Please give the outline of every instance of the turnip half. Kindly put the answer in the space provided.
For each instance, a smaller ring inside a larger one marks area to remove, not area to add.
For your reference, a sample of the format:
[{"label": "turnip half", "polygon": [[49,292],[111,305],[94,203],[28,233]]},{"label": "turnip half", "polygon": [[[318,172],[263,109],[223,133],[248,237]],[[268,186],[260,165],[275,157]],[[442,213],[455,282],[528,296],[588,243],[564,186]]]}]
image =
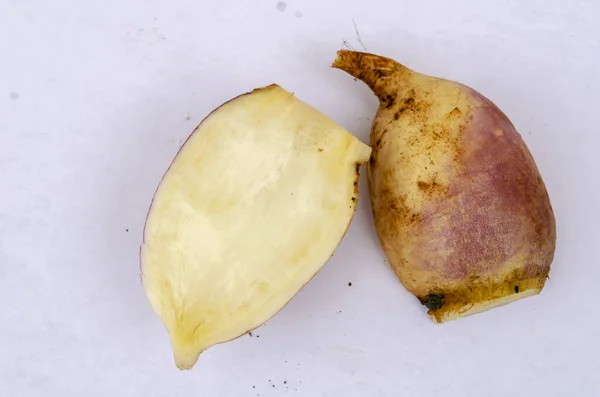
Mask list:
[{"label": "turnip half", "polygon": [[343,50],[338,53],[333,65],[366,83],[381,101],[372,125],[370,141],[373,152],[368,167],[369,186],[376,228],[382,246],[391,266],[404,286],[426,306],[432,319],[441,322],[479,312],[539,293],[544,286],[555,252],[556,231],[555,220],[547,190],[532,156],[522,138],[506,115],[492,102],[476,91],[460,83],[418,73],[388,58],[372,54]]},{"label": "turnip half", "polygon": [[182,370],[193,367],[201,353],[216,344],[234,339],[261,325],[278,312],[327,262],[345,234],[356,208],[359,165],[369,160],[371,149],[324,115],[277,85],[271,85],[234,98],[211,113],[196,129],[183,146],[164,176],[155,194],[147,219],[141,251],[142,281],[151,306],[164,323],[170,338],[176,365]]}]

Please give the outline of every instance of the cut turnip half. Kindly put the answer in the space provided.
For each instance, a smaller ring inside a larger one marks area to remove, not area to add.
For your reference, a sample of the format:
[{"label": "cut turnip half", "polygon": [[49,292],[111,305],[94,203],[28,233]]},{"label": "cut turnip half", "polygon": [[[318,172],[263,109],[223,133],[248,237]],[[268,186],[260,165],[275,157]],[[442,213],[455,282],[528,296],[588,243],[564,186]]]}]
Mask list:
[{"label": "cut turnip half", "polygon": [[177,367],[184,370],[193,367],[202,352],[214,345],[234,339],[261,325],[278,312],[327,262],[345,234],[356,209],[358,166],[369,160],[371,149],[321,113],[277,85],[271,85],[234,98],[211,113],[195,130],[181,149],[163,178],[155,194],[146,223],[141,254],[143,284],[150,303],[167,328]]}]

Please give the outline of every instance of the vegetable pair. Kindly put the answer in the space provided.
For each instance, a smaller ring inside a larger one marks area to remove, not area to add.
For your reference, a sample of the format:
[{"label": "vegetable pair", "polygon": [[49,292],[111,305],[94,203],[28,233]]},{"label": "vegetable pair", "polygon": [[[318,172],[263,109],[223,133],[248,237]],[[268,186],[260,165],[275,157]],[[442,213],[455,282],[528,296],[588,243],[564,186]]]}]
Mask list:
[{"label": "vegetable pair", "polygon": [[542,291],[553,258],[556,238],[555,220],[546,188],[528,148],[510,121],[493,103],[474,90],[459,83],[417,73],[388,58],[366,53],[342,50],[332,65],[365,82],[380,100],[368,146],[315,109],[275,84],[234,98],[211,113],[188,138],[161,181],[149,210],[141,253],[142,282],[151,305],[165,325],[170,336],[176,364],[181,369],[191,369],[203,350],[243,335],[270,319],[323,267],[341,241],[351,221],[358,198],[357,183],[360,165],[367,163],[369,187],[378,238],[390,264],[403,285],[425,305],[434,321],[441,322],[489,309]]}]

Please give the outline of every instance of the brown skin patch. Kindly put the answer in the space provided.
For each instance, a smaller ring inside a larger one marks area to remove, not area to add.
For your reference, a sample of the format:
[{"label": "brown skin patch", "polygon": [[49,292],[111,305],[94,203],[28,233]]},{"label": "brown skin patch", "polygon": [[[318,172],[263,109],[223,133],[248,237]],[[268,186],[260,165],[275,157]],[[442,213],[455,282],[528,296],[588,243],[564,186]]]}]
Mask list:
[{"label": "brown skin patch", "polygon": [[381,105],[388,109],[392,107],[394,104],[396,97],[395,95],[388,95],[382,98]]},{"label": "brown skin patch", "polygon": [[426,182],[421,180],[417,181],[417,186],[418,188],[424,196],[426,200],[431,200],[435,198],[447,194],[447,187],[442,185],[443,184],[438,183],[437,178],[437,174],[434,174],[430,180]]},{"label": "brown skin patch", "polygon": [[429,111],[431,107],[430,102],[423,100],[416,101],[415,99],[416,93],[414,89],[409,91],[408,96],[402,103],[396,111],[394,115],[394,119],[397,120],[403,115],[408,112],[412,112],[411,113],[410,117],[415,120],[428,118],[429,116],[428,110]]},{"label": "brown skin patch", "polygon": [[[370,167],[374,167],[376,163],[376,158],[377,154],[382,147],[383,144],[385,143],[384,138],[389,130],[385,129],[384,129],[383,133],[376,139],[374,134],[371,134],[371,142],[370,142],[372,149],[371,156],[369,160],[369,163]],[[372,128],[375,130],[375,127]]]},{"label": "brown skin patch", "polygon": [[410,97],[406,98],[400,108],[395,112],[394,116],[394,120],[398,120],[402,114],[408,111],[417,112],[424,110],[428,106],[427,102],[421,102],[415,106],[415,101],[414,97],[416,94],[414,89],[409,93]]},{"label": "brown skin patch", "polygon": [[[462,119],[462,113],[457,107],[446,115],[445,119],[438,122],[434,122],[430,121],[432,117],[432,104],[424,100],[417,100],[409,101],[410,104],[396,112],[394,119],[398,119],[401,117],[409,117],[412,123],[422,125],[421,134],[411,136],[405,143],[410,147],[417,146],[424,142],[429,144],[424,148],[429,152],[435,148],[446,154],[451,155],[457,167],[461,165],[464,154],[464,149],[462,143],[462,134],[464,127],[462,125],[458,135],[454,134],[451,123]],[[434,160],[430,159],[432,166]],[[413,90],[412,94],[416,95]]]},{"label": "brown skin patch", "polygon": [[[421,214],[412,211],[406,202],[406,195],[398,195],[387,189],[383,189],[378,197],[380,205],[384,208],[388,208],[389,210],[386,226],[388,229],[388,233],[392,236],[398,237],[401,230],[404,230],[408,227],[413,227],[420,222],[422,218]],[[388,172],[387,177],[393,177]]]},{"label": "brown skin patch", "polygon": [[459,118],[462,116],[462,112],[456,106],[447,116],[447,118]]},{"label": "brown skin patch", "polygon": [[356,201],[356,197],[358,197],[358,181],[360,174],[360,164],[356,164],[355,173],[356,171],[356,179],[353,184],[354,189],[354,193],[352,201]]},{"label": "brown skin patch", "polygon": [[423,191],[428,190],[431,186],[432,185],[428,183],[423,181],[418,181],[417,184],[419,189]]}]

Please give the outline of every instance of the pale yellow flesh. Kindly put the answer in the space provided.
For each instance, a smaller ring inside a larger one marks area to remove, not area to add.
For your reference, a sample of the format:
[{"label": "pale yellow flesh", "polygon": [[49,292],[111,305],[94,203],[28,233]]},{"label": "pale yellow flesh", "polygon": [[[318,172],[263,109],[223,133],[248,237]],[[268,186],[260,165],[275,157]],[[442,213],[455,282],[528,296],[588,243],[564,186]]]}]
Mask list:
[{"label": "pale yellow flesh", "polygon": [[213,112],[198,128],[184,146],[161,182],[147,219],[142,254],[143,282],[150,304],[163,321],[169,333],[176,364],[181,369],[192,368],[201,352],[218,343],[231,340],[264,323],[285,305],[326,263],[341,240],[355,212],[357,165],[368,161],[370,148],[322,114],[278,86],[272,85],[234,99]]},{"label": "pale yellow flesh", "polygon": [[499,307],[504,306],[512,302],[541,293],[541,288],[533,288],[510,295],[505,295],[497,298],[475,302],[471,302],[456,310],[447,311],[438,313],[434,312],[430,313],[430,318],[437,323],[442,323],[480,313]]}]

